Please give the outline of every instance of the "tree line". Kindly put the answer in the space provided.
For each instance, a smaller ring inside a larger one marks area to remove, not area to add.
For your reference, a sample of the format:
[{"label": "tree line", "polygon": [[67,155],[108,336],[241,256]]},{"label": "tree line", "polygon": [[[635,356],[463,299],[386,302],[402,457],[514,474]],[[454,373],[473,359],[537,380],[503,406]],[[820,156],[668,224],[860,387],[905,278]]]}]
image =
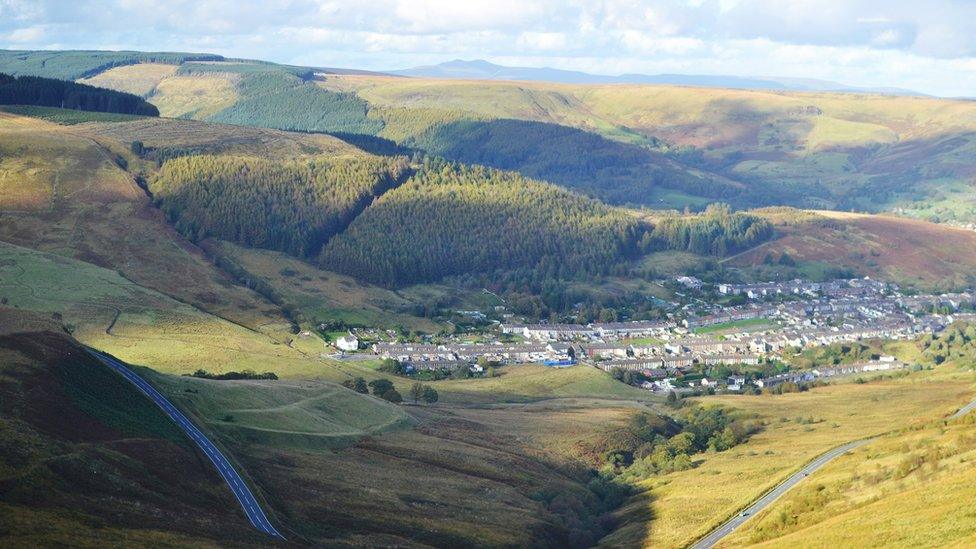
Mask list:
[{"label": "tree line", "polygon": [[0,72],[0,105],[23,105],[53,107],[77,110],[151,116],[159,116],[158,108],[135,95],[66,81],[30,76],[16,77]]}]

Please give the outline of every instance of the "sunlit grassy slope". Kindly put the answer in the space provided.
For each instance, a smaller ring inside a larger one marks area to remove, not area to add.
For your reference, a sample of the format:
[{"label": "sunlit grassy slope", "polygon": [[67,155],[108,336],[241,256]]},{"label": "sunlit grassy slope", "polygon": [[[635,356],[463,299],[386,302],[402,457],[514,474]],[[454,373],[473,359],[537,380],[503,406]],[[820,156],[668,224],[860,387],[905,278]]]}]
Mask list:
[{"label": "sunlit grassy slope", "polygon": [[[0,240],[21,246],[77,259],[116,271],[138,285],[153,289],[199,308],[251,327],[287,328],[286,321],[278,310],[255,294],[233,284],[227,275],[216,270],[199,249],[184,240],[172,230],[123,166],[137,170],[141,161],[129,152],[130,134],[123,135],[99,132],[116,124],[123,126],[152,127],[153,122],[143,121],[61,125],[35,118],[0,113],[0,147],[10,152],[0,162],[3,210],[18,212],[4,217],[0,223]],[[170,128],[179,121],[154,122]]]},{"label": "sunlit grassy slope", "polygon": [[78,82],[93,86],[126,92],[145,97],[153,93],[160,82],[164,79],[174,75],[178,68],[176,64],[146,63],[127,65],[113,68],[88,78],[79,79]]},{"label": "sunlit grassy slope", "polygon": [[410,427],[414,421],[401,408],[376,397],[366,396],[329,382],[295,381],[221,381],[150,374],[156,384],[212,427],[244,442],[299,448],[336,448],[348,445],[362,437]]},{"label": "sunlit grassy slope", "polygon": [[809,478],[806,482],[748,523],[720,546],[806,547],[832,545],[844,545],[898,547],[925,547],[972,546],[976,541],[972,521],[976,513],[973,461],[976,457],[976,425],[971,417],[948,424],[938,422],[898,431],[840,458]]},{"label": "sunlit grassy slope", "polygon": [[765,424],[763,430],[750,438],[748,442],[725,452],[704,454],[694,469],[647,479],[642,484],[651,503],[644,500],[625,507],[622,515],[625,525],[602,542],[606,545],[640,545],[658,547],[684,547],[695,541],[819,454],[843,443],[913,425],[921,425],[948,415],[974,397],[972,375],[950,370],[914,373],[904,378],[863,384],[837,383],[803,393],[780,395],[709,397],[701,400],[703,405],[723,405],[753,416]]}]

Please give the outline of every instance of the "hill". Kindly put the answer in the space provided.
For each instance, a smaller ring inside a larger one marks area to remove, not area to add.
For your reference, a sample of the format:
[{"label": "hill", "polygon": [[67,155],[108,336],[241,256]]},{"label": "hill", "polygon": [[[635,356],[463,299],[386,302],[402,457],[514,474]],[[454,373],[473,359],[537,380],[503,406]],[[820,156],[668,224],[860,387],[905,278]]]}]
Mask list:
[{"label": "hill", "polygon": [[319,261],[335,270],[374,282],[390,285],[436,280],[451,275],[533,268],[538,275],[551,278],[605,269],[636,255],[643,230],[636,220],[601,204],[513,174],[476,167],[434,163],[424,167],[406,184],[384,195],[350,225],[349,229],[327,244]]},{"label": "hill", "polygon": [[[948,290],[972,287],[976,282],[976,232],[922,221],[882,215],[852,214],[822,211],[804,213],[790,210],[772,209],[753,212],[773,222],[777,238],[727,260],[727,266],[751,266],[758,270],[757,278],[799,275],[812,276],[831,276],[843,271],[892,281],[908,287]],[[794,267],[775,266],[784,254],[798,264]]]},{"label": "hill", "polygon": [[976,175],[967,159],[975,145],[976,105],[967,101],[867,94],[716,89],[630,84],[598,85],[350,76],[334,76],[321,84],[331,89],[355,93],[370,105],[370,111],[386,123],[380,134],[402,141],[464,120],[487,121],[506,119],[556,124],[598,134],[615,141],[648,146],[666,154],[669,165],[709,185],[678,182],[670,186],[694,196],[723,199],[742,206],[783,204],[824,209],[859,209],[873,212],[898,210],[910,215],[962,219],[972,218],[975,199],[966,183]]},{"label": "hill", "polygon": [[[274,128],[380,136],[459,161],[482,163],[565,186],[617,204],[699,209],[717,199],[741,207],[784,204],[808,208],[897,212],[924,219],[963,221],[976,219],[976,197],[968,183],[976,174],[967,160],[976,145],[976,109],[972,102],[848,91],[844,93],[822,91],[828,84],[789,81],[784,87],[811,87],[812,91],[699,88],[653,84],[596,84],[408,78],[226,59],[199,60],[195,55],[146,54],[139,64],[126,63],[89,74],[90,82],[144,95],[166,115]],[[77,55],[49,62],[79,64]],[[595,151],[581,158],[580,150]]]},{"label": "hill", "polygon": [[918,95],[922,95],[908,90],[886,88],[876,89],[851,86],[835,82],[813,79],[765,77],[754,78],[722,75],[667,74],[650,75],[640,74],[603,75],[571,70],[564,70],[545,67],[516,67],[499,65],[483,60],[466,60],[457,59],[437,64],[383,72],[390,74],[412,77],[476,80],[502,80],[535,81],[576,84],[657,84],[737,89],[786,90],[801,91],[848,91]]},{"label": "hill", "polygon": [[263,541],[253,532],[221,479],[170,420],[135,388],[96,361],[47,317],[33,316],[7,308],[0,308],[0,466],[0,542],[7,546],[40,546],[104,544],[173,545],[231,543],[249,546]]}]

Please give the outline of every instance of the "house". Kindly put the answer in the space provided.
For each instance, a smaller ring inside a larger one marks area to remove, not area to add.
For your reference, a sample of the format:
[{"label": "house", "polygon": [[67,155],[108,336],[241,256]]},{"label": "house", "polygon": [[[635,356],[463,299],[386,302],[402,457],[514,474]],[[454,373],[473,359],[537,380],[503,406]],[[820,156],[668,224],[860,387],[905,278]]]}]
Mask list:
[{"label": "house", "polygon": [[570,340],[580,338],[592,337],[596,335],[596,331],[590,328],[581,325],[571,324],[541,324],[526,326],[523,330],[523,335],[528,338],[542,341],[561,340]]},{"label": "house", "polygon": [[689,289],[693,289],[696,290],[702,288],[703,282],[699,279],[695,277],[689,276],[679,276],[675,277],[675,281]]},{"label": "house", "polygon": [[608,372],[616,368],[627,370],[650,370],[654,371],[661,370],[663,363],[662,359],[658,358],[639,358],[637,359],[614,360],[600,363],[600,367]]},{"label": "house", "polygon": [[353,351],[358,350],[359,346],[359,339],[350,334],[348,335],[340,336],[336,341],[336,347],[342,351]]}]

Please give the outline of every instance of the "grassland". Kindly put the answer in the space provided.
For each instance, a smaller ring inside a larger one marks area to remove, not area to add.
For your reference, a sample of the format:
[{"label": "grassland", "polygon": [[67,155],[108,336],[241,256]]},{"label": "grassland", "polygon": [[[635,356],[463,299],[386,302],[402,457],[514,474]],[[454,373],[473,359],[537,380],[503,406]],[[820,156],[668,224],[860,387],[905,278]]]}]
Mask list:
[{"label": "grassland", "polygon": [[307,263],[278,252],[245,248],[228,242],[210,242],[205,245],[215,255],[227,258],[237,264],[253,277],[257,277],[269,286],[289,308],[312,325],[333,320],[343,321],[348,324],[392,329],[400,326],[412,330],[419,330],[431,333],[439,331],[441,326],[427,319],[396,311],[410,310],[417,304],[416,300],[405,298],[403,294],[356,280],[350,277],[319,269]]},{"label": "grassland", "polygon": [[[62,126],[39,119],[0,113],[0,146],[16,154],[5,156],[0,169],[4,171],[3,189],[13,191],[3,196],[9,205],[0,223],[0,240],[24,247],[61,255],[113,270],[139,285],[159,291],[178,300],[252,328],[280,331],[288,327],[280,311],[248,290],[234,285],[227,275],[218,271],[199,249],[183,240],[166,222],[136,183],[133,176],[120,168],[120,164],[138,165],[139,160],[128,152],[128,144],[108,136],[92,135],[92,124]],[[96,123],[95,129],[114,125],[146,127],[146,121],[116,123]]]},{"label": "grassland", "polygon": [[603,541],[603,545],[640,545],[660,547],[681,547],[692,543],[816,456],[841,443],[887,432],[904,426],[921,425],[950,414],[973,397],[973,380],[971,375],[948,368],[939,371],[914,373],[906,377],[862,384],[846,383],[788,395],[724,396],[702,398],[702,404],[727,406],[764,423],[764,428],[745,443],[725,452],[704,454],[694,469],[647,479],[641,484],[648,492],[644,500],[625,507],[621,517],[625,525]]},{"label": "grassland", "polygon": [[91,77],[78,80],[78,83],[125,92],[144,97],[151,95],[162,80],[174,75],[178,68],[176,64],[148,63],[119,66],[97,74]]},{"label": "grassland", "polygon": [[800,547],[838,544],[843,545],[899,547],[928,547],[971,546],[976,540],[971,523],[976,510],[973,498],[973,460],[976,456],[976,429],[971,417],[947,425],[943,422],[924,424],[895,432],[838,459],[806,480],[803,485],[754,518],[721,545],[726,547],[759,545],[765,547]]},{"label": "grassland", "polygon": [[211,428],[218,430],[228,437],[248,443],[262,443],[279,448],[322,449],[346,447],[367,435],[375,435],[411,427],[414,421],[402,408],[378,398],[360,394],[335,384],[318,381],[218,381],[188,377],[165,376],[147,371],[156,386],[172,396],[180,406],[191,410]]},{"label": "grassland", "polygon": [[[398,407],[327,384],[300,382],[224,382],[154,376],[156,382],[199,418],[229,447],[293,536],[300,536],[313,544],[367,546],[401,544],[505,546],[564,545],[579,536],[580,520],[591,524],[602,511],[586,487],[589,477],[575,460],[575,443],[630,414],[636,404],[588,399],[486,407],[458,407],[440,402],[434,406]],[[323,438],[334,438],[333,443],[311,442],[311,430]],[[392,421],[398,429],[381,428],[363,436],[376,425],[386,425]],[[281,426],[293,426],[300,432],[283,434]]]},{"label": "grassland", "polygon": [[0,293],[7,306],[59,316],[81,342],[111,353],[128,362],[150,366],[161,371],[184,373],[203,367],[212,371],[260,369],[270,363],[282,374],[316,371],[315,364],[299,351],[265,334],[208,314],[153,290],[140,286],[110,270],[58,255],[39,252],[0,242]]},{"label": "grassland", "polygon": [[757,331],[772,328],[776,326],[776,324],[766,319],[747,319],[745,320],[733,321],[696,328],[693,331],[698,334],[718,334],[730,332]]}]

